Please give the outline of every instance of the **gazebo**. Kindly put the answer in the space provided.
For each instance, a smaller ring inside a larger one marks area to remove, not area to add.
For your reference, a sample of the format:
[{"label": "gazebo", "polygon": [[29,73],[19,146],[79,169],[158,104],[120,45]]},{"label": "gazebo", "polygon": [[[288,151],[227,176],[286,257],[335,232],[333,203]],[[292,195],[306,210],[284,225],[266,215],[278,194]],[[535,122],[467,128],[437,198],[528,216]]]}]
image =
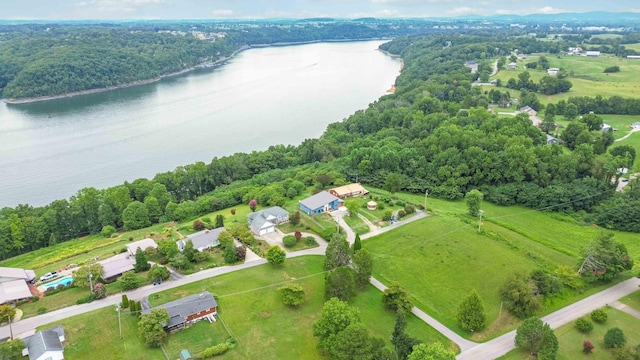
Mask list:
[{"label": "gazebo", "polygon": [[367,206],[368,210],[376,210],[377,206],[377,202],[376,202],[372,200],[372,201],[367,202]]}]

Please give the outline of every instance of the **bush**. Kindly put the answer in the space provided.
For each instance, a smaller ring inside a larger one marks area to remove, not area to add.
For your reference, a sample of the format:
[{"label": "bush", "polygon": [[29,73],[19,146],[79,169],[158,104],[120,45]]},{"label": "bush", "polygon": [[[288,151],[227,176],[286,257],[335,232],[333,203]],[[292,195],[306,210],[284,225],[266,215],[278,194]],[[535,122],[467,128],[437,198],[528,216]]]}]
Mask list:
[{"label": "bush", "polygon": [[310,246],[315,245],[317,245],[317,243],[314,237],[312,236],[307,236],[305,237],[304,238],[305,244]]},{"label": "bush", "polygon": [[388,221],[392,219],[393,214],[391,210],[387,210],[383,213],[382,220],[384,221]]},{"label": "bush", "polygon": [[595,347],[589,340],[585,340],[583,343],[583,353],[588,354],[590,354],[593,350]]},{"label": "bush", "polygon": [[608,318],[608,315],[604,309],[596,309],[590,315],[592,320],[597,323],[601,323],[601,324],[606,322]]},{"label": "bush", "polygon": [[397,201],[396,201],[395,205],[398,206],[403,207],[405,206],[405,202],[404,202],[400,200],[399,200]]},{"label": "bush", "polygon": [[297,242],[297,238],[295,236],[291,235],[287,235],[283,237],[283,242],[286,247],[290,247],[294,246]]},{"label": "bush", "polygon": [[204,217],[201,219],[204,223],[208,224],[211,224],[212,220],[211,218],[207,216],[208,217]]},{"label": "bush", "polygon": [[620,71],[620,67],[618,66],[612,66],[604,69],[604,73],[615,73]]},{"label": "bush", "polygon": [[236,247],[236,255],[237,261],[244,261],[246,257],[246,247],[244,246],[240,246]]},{"label": "bush", "polygon": [[399,219],[405,217],[406,215],[405,211],[403,210],[399,210],[397,214],[397,215]]},{"label": "bush", "polygon": [[396,283],[394,283],[383,292],[383,303],[386,308],[398,311],[400,310],[406,313],[410,312],[413,305],[406,290]]},{"label": "bush", "polygon": [[604,337],[604,341],[605,345],[609,348],[619,348],[625,345],[627,341],[625,336],[622,330],[617,327],[615,327],[608,330]]},{"label": "bush", "polygon": [[47,312],[47,308],[45,307],[40,307],[37,309],[37,313],[39,314],[43,314]]},{"label": "bush", "polygon": [[582,332],[583,333],[588,333],[592,331],[594,327],[593,322],[590,320],[586,318],[580,318],[576,320],[575,325],[578,331]]},{"label": "bush", "polygon": [[201,354],[198,354],[197,358],[204,359],[223,354],[228,351],[229,347],[229,345],[225,343],[222,343],[208,348],[204,350]]},{"label": "bush", "polygon": [[79,304],[91,303],[94,299],[93,293],[77,300],[76,303],[76,304],[81,305]]},{"label": "bush", "polygon": [[197,231],[203,230],[205,227],[205,226],[204,222],[198,219],[193,222],[193,229]]},{"label": "bush", "polygon": [[411,205],[406,205],[404,208],[405,213],[407,214],[411,214],[416,212],[416,210],[415,206]]},{"label": "bush", "polygon": [[115,228],[116,227],[114,227],[110,225],[107,225],[103,227],[101,232],[103,237],[108,238],[110,237],[117,232]]}]

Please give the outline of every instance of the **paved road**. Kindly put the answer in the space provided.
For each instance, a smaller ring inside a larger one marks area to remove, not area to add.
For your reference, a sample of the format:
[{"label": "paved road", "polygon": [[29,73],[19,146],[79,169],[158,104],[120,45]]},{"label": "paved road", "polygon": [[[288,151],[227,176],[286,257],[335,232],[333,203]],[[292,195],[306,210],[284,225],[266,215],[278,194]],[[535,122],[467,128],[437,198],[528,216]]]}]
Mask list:
[{"label": "paved road", "polygon": [[[594,310],[613,303],[618,299],[637,291],[640,285],[640,279],[636,278],[632,278],[627,280],[561,309],[542,318],[543,321],[549,324],[551,328],[555,329],[589,313]],[[514,349],[515,330],[492,340],[478,345],[468,350],[461,352],[457,357],[458,360],[495,359]]]},{"label": "paved road", "polygon": [[637,310],[619,301],[616,301],[611,304],[609,304],[609,305],[634,317],[638,319],[640,319],[640,311]]}]

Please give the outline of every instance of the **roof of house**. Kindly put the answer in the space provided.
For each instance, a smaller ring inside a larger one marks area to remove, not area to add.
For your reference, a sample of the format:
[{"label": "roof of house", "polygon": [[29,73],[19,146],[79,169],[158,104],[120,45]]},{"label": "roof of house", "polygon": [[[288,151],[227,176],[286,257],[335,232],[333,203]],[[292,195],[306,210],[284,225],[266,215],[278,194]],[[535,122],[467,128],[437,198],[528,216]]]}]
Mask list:
[{"label": "roof of house", "polygon": [[320,208],[327,204],[340,199],[326,191],[322,191],[310,197],[300,201],[301,204],[310,209],[313,210]]},{"label": "roof of house", "polygon": [[204,230],[197,233],[192,234],[181,240],[178,240],[186,243],[190,239],[196,249],[219,245],[218,237],[221,232],[225,230],[224,226],[215,229],[209,230]]},{"label": "roof of house", "polygon": [[35,279],[37,274],[32,270],[27,270],[19,268],[0,267],[0,278],[8,278],[23,279],[27,281],[31,281]]},{"label": "roof of house", "polygon": [[16,280],[0,283],[0,304],[16,300],[28,298],[32,296],[32,294],[27,284],[24,280],[20,279]]},{"label": "roof of house", "polygon": [[134,269],[134,264],[133,260],[129,258],[129,253],[122,253],[105,260],[99,262],[103,267],[104,270],[103,279],[107,279],[112,277],[117,276],[125,272],[130,271]]},{"label": "roof of house", "polygon": [[272,207],[255,212],[249,213],[247,216],[250,222],[251,221],[253,220],[257,217],[262,217],[268,220],[270,216],[275,217],[279,217],[286,216],[290,215],[288,211],[278,206],[274,206]]},{"label": "roof of house", "polygon": [[[188,316],[217,306],[217,302],[211,293],[205,290],[204,292],[173,301],[156,307],[157,308],[162,308],[166,309],[169,315],[169,320],[166,327],[171,327],[185,322]],[[151,311],[151,309],[143,310],[143,314]]]},{"label": "roof of house", "polygon": [[552,141],[558,141],[560,140],[548,134],[546,134],[547,142]]},{"label": "roof of house", "polygon": [[251,227],[255,229],[259,229],[268,228],[274,226],[274,223],[271,222],[262,217],[255,217],[251,222]]},{"label": "roof of house", "polygon": [[353,193],[361,192],[364,193],[368,193],[369,191],[364,188],[360,183],[354,183],[346,185],[345,185],[331,189],[331,190],[336,192],[339,196],[347,195]]},{"label": "roof of house", "polygon": [[157,243],[152,239],[150,238],[146,238],[126,245],[128,251],[134,254],[137,250],[139,247],[141,250],[145,250],[149,247],[156,248],[158,247]]},{"label": "roof of house", "polygon": [[63,351],[63,347],[59,337],[64,337],[64,329],[60,326],[56,327],[51,329],[40,331],[25,340],[27,346],[30,359],[36,359],[48,351]]}]

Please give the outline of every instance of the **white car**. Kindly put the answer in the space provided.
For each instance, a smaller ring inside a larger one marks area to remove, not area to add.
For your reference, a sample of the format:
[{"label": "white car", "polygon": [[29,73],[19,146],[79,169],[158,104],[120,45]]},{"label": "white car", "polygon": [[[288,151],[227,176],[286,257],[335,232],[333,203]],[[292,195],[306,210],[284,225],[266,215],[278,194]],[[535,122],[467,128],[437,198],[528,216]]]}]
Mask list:
[{"label": "white car", "polygon": [[59,275],[55,272],[50,272],[40,277],[40,281],[42,281],[42,282],[50,280],[55,278]]}]

